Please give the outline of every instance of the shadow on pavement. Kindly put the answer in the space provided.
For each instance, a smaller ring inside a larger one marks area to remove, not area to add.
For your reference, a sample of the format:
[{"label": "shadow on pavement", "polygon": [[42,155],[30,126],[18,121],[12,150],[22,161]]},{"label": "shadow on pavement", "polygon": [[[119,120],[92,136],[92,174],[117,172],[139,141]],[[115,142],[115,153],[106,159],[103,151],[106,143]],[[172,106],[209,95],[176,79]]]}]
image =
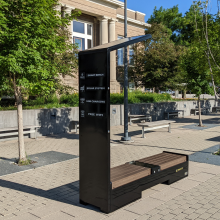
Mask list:
[{"label": "shadow on pavement", "polygon": [[[0,187],[2,187],[22,192],[30,194],[44,198],[49,199],[60,202],[66,203],[72,205],[83,207],[83,208],[95,210],[101,212],[99,209],[93,206],[89,205],[85,206],[80,204],[79,201],[79,181],[76,181],[72,183],[67,184],[48,190],[44,190],[30,186],[25,185],[18,183],[13,182],[0,179]],[[0,213],[1,215],[1,210]]]}]

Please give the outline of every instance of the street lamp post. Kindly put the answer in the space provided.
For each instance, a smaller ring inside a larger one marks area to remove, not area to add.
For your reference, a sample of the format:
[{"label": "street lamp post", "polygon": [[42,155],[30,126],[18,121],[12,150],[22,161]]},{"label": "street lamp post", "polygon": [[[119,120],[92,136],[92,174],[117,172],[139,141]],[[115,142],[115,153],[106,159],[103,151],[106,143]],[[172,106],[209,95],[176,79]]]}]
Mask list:
[{"label": "street lamp post", "polygon": [[[128,136],[128,58],[127,47],[124,47],[124,137],[121,138],[122,141],[130,141],[131,139],[132,138]],[[127,38],[127,0],[124,0],[124,37]]]}]

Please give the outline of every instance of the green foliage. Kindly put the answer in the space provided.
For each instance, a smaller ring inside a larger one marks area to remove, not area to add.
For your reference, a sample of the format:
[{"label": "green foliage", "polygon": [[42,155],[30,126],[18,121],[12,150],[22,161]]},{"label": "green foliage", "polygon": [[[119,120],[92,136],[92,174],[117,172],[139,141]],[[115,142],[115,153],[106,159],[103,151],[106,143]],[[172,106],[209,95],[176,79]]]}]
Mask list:
[{"label": "green foliage", "polygon": [[171,38],[174,42],[177,41],[178,41],[179,35],[181,31],[182,21],[182,13],[179,12],[179,10],[178,6],[174,6],[171,8],[165,9],[162,7],[161,6],[158,10],[155,6],[153,14],[148,20],[147,23],[152,24],[162,24],[166,27],[172,31]]},{"label": "green foliage", "polygon": [[61,18],[60,13],[55,10],[55,6],[59,4],[58,0],[0,0],[0,67],[0,90],[6,94],[15,94],[16,98],[21,97],[21,95],[27,93],[31,95],[37,95],[48,94],[59,89],[65,89],[61,82],[60,74],[73,76],[73,71],[77,66],[77,59],[76,54],[77,50],[77,46],[72,44],[70,40],[70,34],[67,30],[68,24],[70,24],[71,20],[79,15],[79,11],[75,11],[71,16],[67,15],[63,18]]},{"label": "green foliage", "polygon": [[[146,103],[150,103],[166,101],[171,101],[172,99],[170,95],[165,93],[164,94],[150,93],[146,93],[139,91],[135,91],[133,92],[129,92],[128,95],[128,102],[129,104]],[[110,103],[113,104],[123,104],[124,102],[124,95],[122,92],[121,94],[117,93],[114,93],[110,95]]]},{"label": "green foliage", "polygon": [[187,86],[191,91],[194,95],[195,93],[197,97],[202,94],[209,94],[213,95],[214,93],[213,89],[210,85],[211,80],[210,73],[208,70],[208,65],[206,61],[206,58],[200,45],[194,45],[194,47],[192,46],[189,48],[186,54],[182,59],[182,68],[186,71],[187,77]]},{"label": "green foliage", "polygon": [[179,69],[179,59],[184,52],[184,48],[180,46],[175,45],[173,41],[170,38],[172,31],[163,25],[154,23],[147,31],[146,29],[146,34],[151,34],[153,39],[150,39],[145,42],[139,43],[134,49],[134,57],[133,55],[134,62],[134,67],[129,69],[129,75],[131,79],[135,82],[141,82],[144,87],[151,88],[155,87],[157,91],[162,88],[173,88],[174,86],[169,83],[172,78],[172,80],[178,75]]},{"label": "green foliage", "polygon": [[63,104],[67,104],[73,107],[75,107],[79,106],[79,94],[77,93],[72,93],[74,94],[62,95],[60,98],[60,103]]}]

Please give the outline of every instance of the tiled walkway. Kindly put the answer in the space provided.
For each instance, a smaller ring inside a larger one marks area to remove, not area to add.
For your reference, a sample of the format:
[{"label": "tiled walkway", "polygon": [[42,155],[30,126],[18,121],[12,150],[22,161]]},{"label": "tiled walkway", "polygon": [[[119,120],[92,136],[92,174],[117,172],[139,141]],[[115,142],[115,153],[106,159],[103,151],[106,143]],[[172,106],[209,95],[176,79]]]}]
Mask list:
[{"label": "tiled walkway", "polygon": [[[17,173],[0,176],[0,220],[7,219],[25,220],[40,219],[49,220],[90,219],[99,220],[103,219],[110,220],[115,219],[126,220],[135,219],[139,220],[146,219],[220,219],[220,167],[206,163],[190,162],[189,177],[170,185],[159,184],[143,192],[142,199],[136,201],[108,215],[102,213],[94,207],[90,206],[83,207],[79,203],[79,159],[75,158],[61,162]],[[142,140],[140,127],[135,125],[129,126],[129,130],[134,142],[125,145],[117,141],[122,137],[123,126],[112,127],[111,155],[112,167],[134,160],[160,153],[164,150],[183,153],[189,155],[216,145],[220,143],[220,126],[211,126],[209,129],[199,130],[182,127],[197,123],[198,116],[193,116],[182,119],[177,119],[175,124],[172,125],[172,134],[168,133],[166,128],[146,133],[146,138]],[[40,138],[36,140],[25,139],[26,151],[28,155],[51,151],[55,151],[68,154],[79,155],[79,143],[77,134],[65,134],[61,135]],[[14,158],[18,156],[17,141],[8,141],[6,142],[0,142],[0,158]],[[207,124],[220,124],[220,114],[212,114],[214,115],[203,116],[203,122]]]}]

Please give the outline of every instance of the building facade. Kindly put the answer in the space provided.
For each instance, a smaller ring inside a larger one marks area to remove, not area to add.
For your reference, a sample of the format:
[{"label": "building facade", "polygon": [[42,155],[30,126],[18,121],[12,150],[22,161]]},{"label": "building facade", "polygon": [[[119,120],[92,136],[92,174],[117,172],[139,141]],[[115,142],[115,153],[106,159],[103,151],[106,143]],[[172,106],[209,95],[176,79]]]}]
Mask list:
[{"label": "building facade", "polygon": [[[72,38],[73,42],[78,44],[79,50],[84,50],[122,38],[123,38],[124,34],[124,3],[120,1],[116,0],[60,0],[61,6],[56,10],[61,10],[65,13],[71,13],[72,10],[79,9],[82,13],[77,20],[72,21],[69,29],[72,34]],[[145,34],[145,30],[149,25],[145,21],[145,14],[135,11],[128,9],[128,37],[136,36]],[[110,75],[111,83],[111,92],[120,92],[120,85],[117,80],[116,73],[116,65],[123,65],[123,49],[116,51],[112,52],[111,57],[111,71]],[[75,78],[66,77],[64,80],[65,83],[73,87],[78,90],[78,76]],[[132,54],[132,49],[128,51]]]}]

